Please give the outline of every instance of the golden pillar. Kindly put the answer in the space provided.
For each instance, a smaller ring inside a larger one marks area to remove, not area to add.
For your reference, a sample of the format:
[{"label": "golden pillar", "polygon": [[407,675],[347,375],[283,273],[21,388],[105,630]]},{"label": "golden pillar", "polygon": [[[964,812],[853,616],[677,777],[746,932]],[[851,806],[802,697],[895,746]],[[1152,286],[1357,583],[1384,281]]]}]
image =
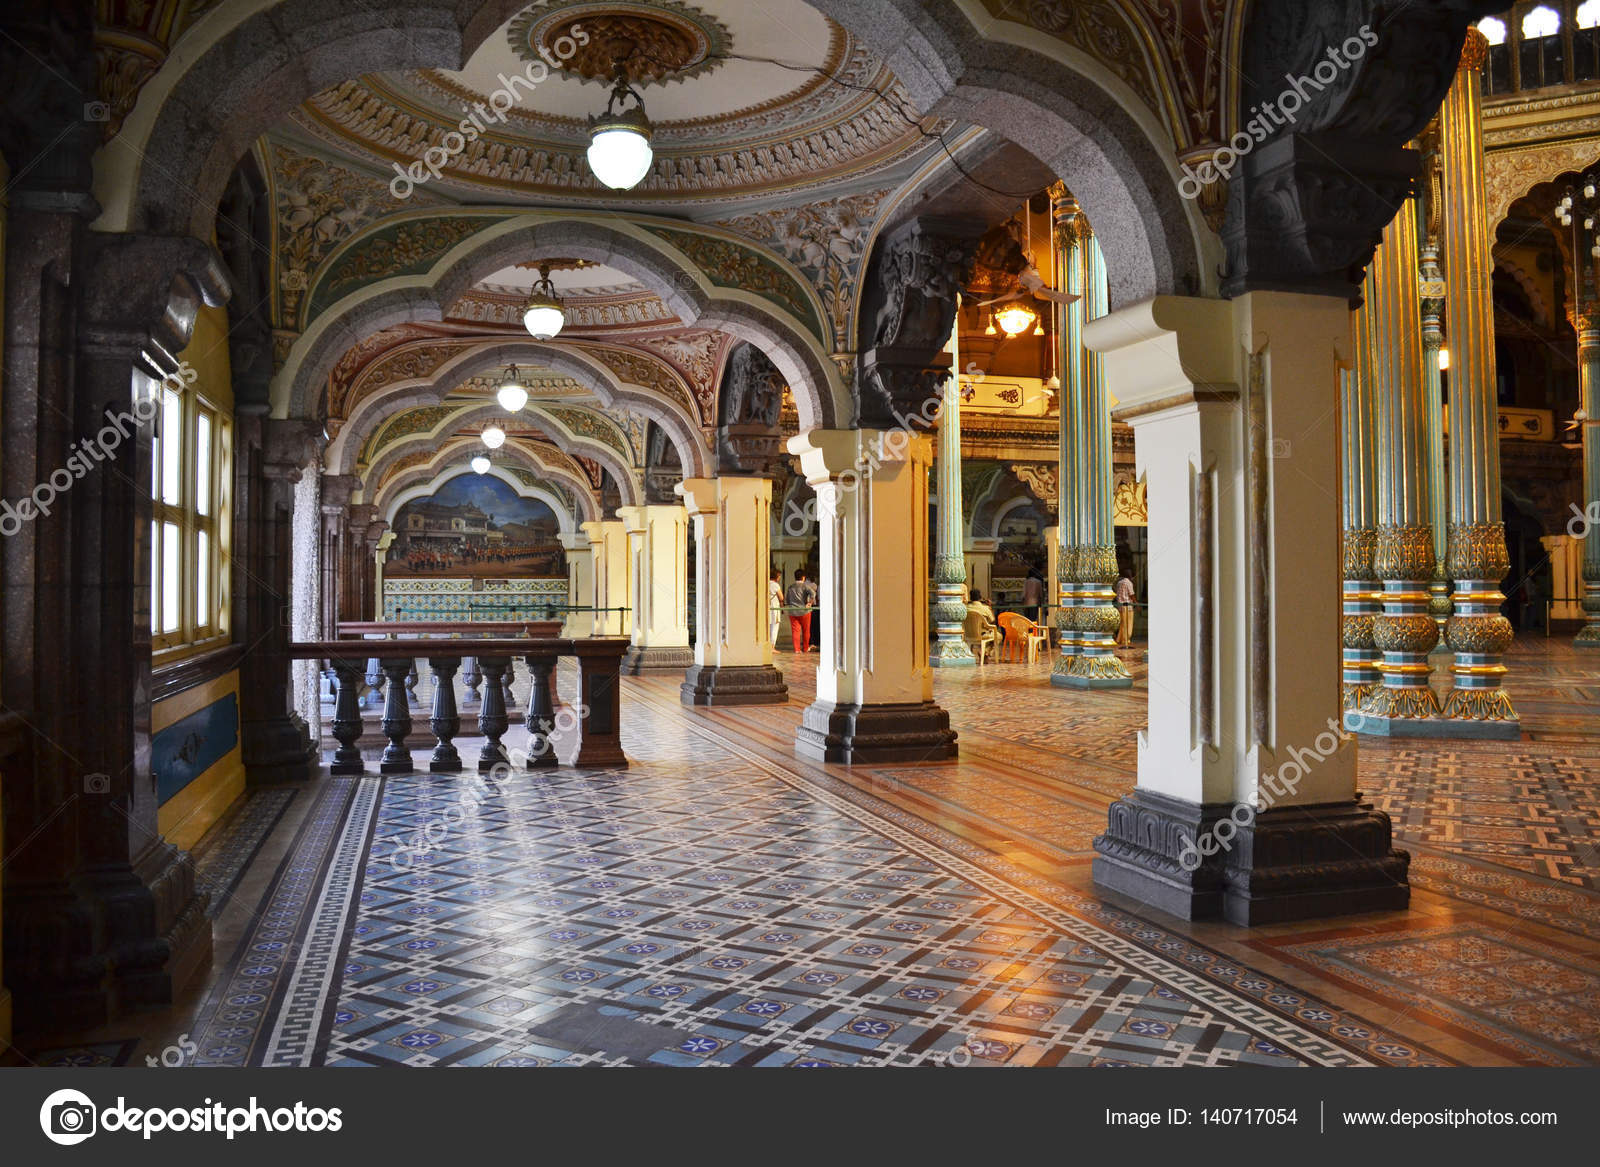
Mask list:
[{"label": "golden pillar", "polygon": [[1454,581],[1454,612],[1447,621],[1446,636],[1453,653],[1452,686],[1443,704],[1444,716],[1460,724],[1458,731],[1472,736],[1517,737],[1520,731],[1516,713],[1501,683],[1506,670],[1501,657],[1513,638],[1511,624],[1499,611],[1505,598],[1499,587],[1510,568],[1501,513],[1500,463],[1491,282],[1492,263],[1486,208],[1482,130],[1482,71],[1487,62],[1487,42],[1477,30],[1469,28],[1458,71],[1439,113],[1442,179],[1442,228],[1446,310],[1451,352],[1450,419],[1450,518],[1447,545],[1447,572]]},{"label": "golden pillar", "polygon": [[1583,521],[1569,523],[1568,529],[1584,531],[1584,549],[1582,571],[1585,595],[1581,604],[1587,621],[1575,638],[1575,647],[1593,650],[1600,649],[1600,520],[1600,441],[1600,353],[1600,304],[1591,304],[1578,317],[1578,350],[1580,377],[1580,406],[1586,422],[1581,426],[1582,461]]},{"label": "golden pillar", "polygon": [[1380,684],[1377,649],[1374,644],[1375,620],[1381,609],[1382,591],[1374,572],[1374,555],[1377,527],[1377,459],[1374,374],[1370,332],[1372,308],[1371,294],[1352,315],[1352,366],[1340,370],[1343,527],[1342,652],[1341,707],[1346,712],[1358,709]]}]

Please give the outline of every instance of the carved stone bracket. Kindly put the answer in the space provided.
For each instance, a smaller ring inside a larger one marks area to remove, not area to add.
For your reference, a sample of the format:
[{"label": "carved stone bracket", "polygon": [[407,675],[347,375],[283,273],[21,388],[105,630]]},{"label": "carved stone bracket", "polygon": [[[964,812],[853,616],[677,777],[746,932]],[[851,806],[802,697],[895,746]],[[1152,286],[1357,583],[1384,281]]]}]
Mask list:
[{"label": "carved stone bracket", "polygon": [[768,477],[788,458],[779,424],[785,386],[783,376],[764,353],[750,343],[739,343],[730,353],[721,386],[716,437],[717,474]]}]

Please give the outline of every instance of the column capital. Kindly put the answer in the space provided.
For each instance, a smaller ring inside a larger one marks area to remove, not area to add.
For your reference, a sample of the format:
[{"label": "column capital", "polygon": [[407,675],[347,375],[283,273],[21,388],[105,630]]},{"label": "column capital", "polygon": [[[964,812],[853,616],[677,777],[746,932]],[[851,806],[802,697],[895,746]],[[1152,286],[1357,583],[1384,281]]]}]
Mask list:
[{"label": "column capital", "polygon": [[351,475],[331,475],[325,474],[321,477],[320,492],[320,505],[323,515],[336,515],[344,512],[349,505],[352,496],[359,485],[359,480]]},{"label": "column capital", "polygon": [[591,547],[591,540],[589,534],[582,530],[558,532],[557,538],[563,548],[570,552],[588,552]]},{"label": "column capital", "polygon": [[687,511],[690,517],[715,514],[719,508],[719,495],[716,478],[685,478],[675,485],[675,493],[682,498]]},{"label": "column capital", "polygon": [[930,435],[902,429],[863,429],[850,430],[812,430],[788,439],[788,452],[799,457],[807,483],[814,486],[837,480],[848,473],[869,474],[879,466],[898,463],[931,466],[933,462],[933,444]]}]

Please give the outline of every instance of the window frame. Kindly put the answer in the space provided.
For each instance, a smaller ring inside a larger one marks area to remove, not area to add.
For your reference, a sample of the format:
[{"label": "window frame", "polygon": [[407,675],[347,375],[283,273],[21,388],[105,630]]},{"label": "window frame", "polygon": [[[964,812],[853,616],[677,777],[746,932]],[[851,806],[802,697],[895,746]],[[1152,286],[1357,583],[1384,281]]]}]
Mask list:
[{"label": "window frame", "polygon": [[[233,427],[230,407],[192,382],[170,377],[154,387],[163,400],[153,422],[150,539],[151,652],[153,664],[163,664],[231,643],[231,546],[233,471]],[[167,501],[168,413],[168,394],[176,396],[180,448],[177,457],[175,501]],[[176,621],[170,628],[164,620],[169,576],[169,540],[176,541]],[[202,466],[199,437],[203,418],[209,424],[209,457]],[[204,469],[208,507],[203,514],[199,505],[200,477]],[[205,611],[199,609],[202,590],[206,598]],[[206,543],[205,556],[200,555],[200,543]]]}]

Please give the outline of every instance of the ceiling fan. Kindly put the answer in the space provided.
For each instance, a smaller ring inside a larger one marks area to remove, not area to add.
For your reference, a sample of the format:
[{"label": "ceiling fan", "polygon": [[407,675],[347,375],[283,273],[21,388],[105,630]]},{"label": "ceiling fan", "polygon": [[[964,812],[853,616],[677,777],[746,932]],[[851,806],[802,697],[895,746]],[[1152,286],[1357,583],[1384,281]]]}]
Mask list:
[{"label": "ceiling fan", "polygon": [[1577,431],[1587,427],[1600,425],[1600,418],[1589,418],[1585,410],[1580,408],[1575,411],[1572,419],[1565,423],[1565,430],[1570,431]]},{"label": "ceiling fan", "polygon": [[[1081,298],[1078,294],[1066,293],[1048,285],[1032,260],[1032,228],[1031,215],[1025,218],[1027,234],[1027,264],[1017,276],[1018,286],[1013,292],[974,304],[979,309],[1010,303],[1015,306],[995,312],[993,319],[1009,337],[1014,337],[1031,328],[1041,327],[1038,313],[1025,303],[1015,303],[1029,298],[1052,304],[1069,305]],[[994,331],[992,322],[989,331]]]}]

